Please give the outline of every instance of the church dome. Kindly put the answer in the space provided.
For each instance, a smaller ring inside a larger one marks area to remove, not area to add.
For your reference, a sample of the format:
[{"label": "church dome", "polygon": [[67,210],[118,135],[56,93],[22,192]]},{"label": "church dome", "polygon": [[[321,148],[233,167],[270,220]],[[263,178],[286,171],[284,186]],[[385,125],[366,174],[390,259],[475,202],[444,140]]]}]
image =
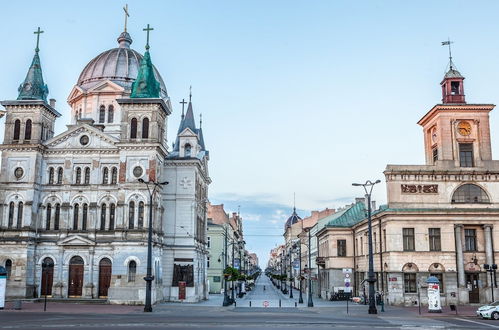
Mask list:
[{"label": "church dome", "polygon": [[296,212],[296,208],[293,209],[293,214],[289,217],[285,224],[285,230],[290,227],[294,224],[297,223],[302,220],[297,214]]},{"label": "church dome", "polygon": [[[119,47],[108,50],[103,52],[90,61],[85,67],[78,78],[77,86],[87,90],[103,81],[109,80],[123,87],[128,91],[131,91],[132,83],[136,80],[141,61],[143,56],[129,47],[132,42],[131,36],[126,32],[122,32],[118,39]],[[156,80],[160,83],[161,97],[165,98],[168,96],[166,86],[158,71],[154,66],[154,73]]]}]

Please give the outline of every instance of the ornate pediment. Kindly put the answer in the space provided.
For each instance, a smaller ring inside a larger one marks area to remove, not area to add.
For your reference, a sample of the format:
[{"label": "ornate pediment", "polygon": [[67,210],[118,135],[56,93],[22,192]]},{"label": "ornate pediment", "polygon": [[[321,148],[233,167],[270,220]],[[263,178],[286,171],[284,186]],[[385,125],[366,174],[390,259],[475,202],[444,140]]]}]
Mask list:
[{"label": "ornate pediment", "polygon": [[59,241],[58,240],[57,245],[62,246],[91,246],[95,245],[95,242],[89,239],[79,235],[71,235]]},{"label": "ornate pediment", "polygon": [[50,149],[81,149],[82,151],[86,149],[117,149],[116,145],[119,141],[118,139],[102,132],[98,129],[87,124],[84,124],[72,127],[67,131],[59,135],[54,137],[46,142],[46,146]]},{"label": "ornate pediment", "polygon": [[113,93],[116,92],[120,93],[124,91],[123,87],[109,80],[106,80],[94,86],[87,91],[88,93],[97,92],[97,93],[102,92],[109,92]]},{"label": "ornate pediment", "polygon": [[186,128],[177,136],[182,137],[197,137],[197,133],[193,132],[190,128]]}]

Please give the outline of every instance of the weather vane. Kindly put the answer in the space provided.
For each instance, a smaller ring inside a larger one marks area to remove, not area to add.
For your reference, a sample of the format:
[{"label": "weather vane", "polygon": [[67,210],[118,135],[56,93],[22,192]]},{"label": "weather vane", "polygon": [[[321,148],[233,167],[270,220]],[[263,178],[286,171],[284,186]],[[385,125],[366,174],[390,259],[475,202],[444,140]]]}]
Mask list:
[{"label": "weather vane", "polygon": [[450,68],[452,71],[453,67],[452,58],[451,48],[451,44],[454,43],[454,42],[450,40],[450,38],[447,39],[449,40],[441,42],[442,46],[448,46],[449,54]]}]

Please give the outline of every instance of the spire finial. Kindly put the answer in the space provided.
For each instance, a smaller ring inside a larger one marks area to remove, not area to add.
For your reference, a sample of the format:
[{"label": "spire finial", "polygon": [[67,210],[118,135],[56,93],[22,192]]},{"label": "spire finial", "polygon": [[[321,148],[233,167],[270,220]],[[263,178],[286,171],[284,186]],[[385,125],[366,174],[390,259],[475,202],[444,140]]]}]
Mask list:
[{"label": "spire finial", "polygon": [[128,5],[127,3],[123,9],[125,14],[124,31],[125,32],[127,32],[127,18],[130,16],[128,10]]},{"label": "spire finial", "polygon": [[182,99],[182,101],[178,103],[182,104],[182,115],[181,117],[183,121],[184,118],[184,108],[185,104],[186,104],[188,103],[184,100],[186,99]]},{"label": "spire finial", "polygon": [[294,207],[293,208],[295,214],[296,212],[296,194],[294,191]]},{"label": "spire finial", "polygon": [[200,130],[202,127],[202,113],[200,113]]},{"label": "spire finial", "polygon": [[442,42],[442,46],[446,46],[447,44],[449,52],[449,56],[450,70],[453,70],[452,54],[451,51],[451,44],[454,43],[454,42],[450,40],[450,38],[447,39],[449,40]]},{"label": "spire finial", "polygon": [[155,29],[151,28],[149,24],[147,24],[147,27],[142,30],[145,31],[146,31],[147,35],[147,39],[145,48],[146,50],[146,51],[150,49],[149,42],[149,37],[150,31],[151,31]]},{"label": "spire finial", "polygon": [[45,32],[41,30],[39,26],[37,29],[38,30],[33,33],[37,35],[37,41],[35,51],[37,54],[39,51],[39,44],[40,34]]},{"label": "spire finial", "polygon": [[190,87],[189,100],[190,103],[192,100],[192,84]]}]

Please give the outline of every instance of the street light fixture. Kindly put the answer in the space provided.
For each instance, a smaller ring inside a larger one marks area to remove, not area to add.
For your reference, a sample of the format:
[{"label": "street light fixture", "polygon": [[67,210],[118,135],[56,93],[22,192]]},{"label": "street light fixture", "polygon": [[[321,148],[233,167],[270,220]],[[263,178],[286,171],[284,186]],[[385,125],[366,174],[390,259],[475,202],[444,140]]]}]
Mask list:
[{"label": "street light fixture", "polygon": [[351,184],[354,186],[362,186],[366,194],[367,199],[368,217],[368,239],[369,261],[368,278],[367,280],[369,284],[369,307],[368,314],[377,314],[377,311],[375,303],[375,291],[374,284],[376,281],[374,273],[373,248],[372,241],[372,230],[371,207],[371,196],[374,185],[379,183],[382,181],[378,180],[374,182],[367,180],[364,184],[356,183]]},{"label": "street light fixture", "polygon": [[289,280],[289,284],[290,288],[289,289],[290,293],[289,298],[293,299],[293,288],[292,277],[293,279],[292,272],[292,253],[291,248],[290,246],[289,255],[289,268],[290,266],[289,273],[290,275]]},{"label": "street light fixture", "polygon": [[492,302],[494,302],[494,291],[495,275],[497,268],[497,264],[491,264],[493,265],[485,264],[484,265],[484,269],[488,272],[490,273],[491,283],[490,288],[491,286],[491,294]]},{"label": "street light fixture", "polygon": [[[148,240],[147,263],[147,273],[144,279],[146,282],[146,294],[144,312],[152,312],[151,298],[152,284],[154,277],[152,274],[152,240],[153,212],[153,196],[155,192],[163,186],[168,184],[167,180],[163,182],[159,182],[152,180],[146,182],[141,178],[137,180],[141,183],[146,185],[149,195],[149,213],[148,236]],[[153,186],[151,191],[150,185]]]},{"label": "street light fixture", "polygon": [[[303,303],[302,288],[302,272],[301,253],[301,238],[300,238],[300,242],[297,244],[298,246],[299,252],[298,250],[299,258],[299,299],[298,303],[302,304]],[[294,246],[296,248],[296,242]],[[298,234],[298,237],[301,237],[299,236]]]},{"label": "street light fixture", "polygon": [[311,227],[310,227],[303,229],[308,232],[308,268],[309,272],[308,277],[308,300],[307,307],[314,307],[312,296],[311,277],[312,273],[311,271],[312,267],[311,260]]}]

